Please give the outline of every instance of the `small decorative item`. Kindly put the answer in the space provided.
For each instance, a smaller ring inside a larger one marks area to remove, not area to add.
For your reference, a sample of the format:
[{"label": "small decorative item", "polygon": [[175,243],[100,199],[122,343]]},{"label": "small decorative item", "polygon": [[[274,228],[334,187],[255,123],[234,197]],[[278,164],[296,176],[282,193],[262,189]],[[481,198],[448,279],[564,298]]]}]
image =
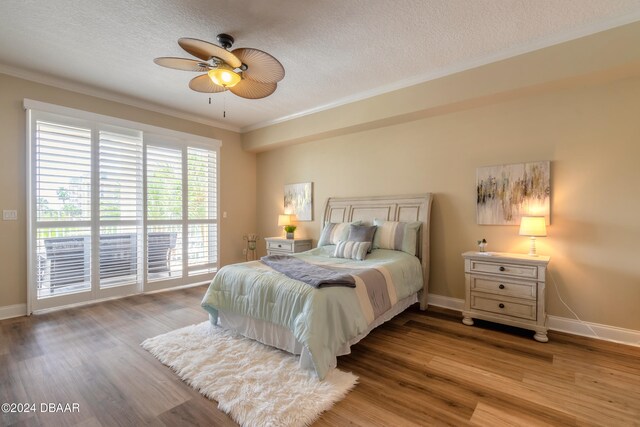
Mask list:
[{"label": "small decorative item", "polygon": [[477,240],[477,243],[479,247],[479,252],[484,253],[486,252],[486,247],[488,243],[487,243],[486,239],[483,238],[482,240]]},{"label": "small decorative item", "polygon": [[286,238],[289,239],[294,239],[294,233],[297,227],[294,225],[287,225],[283,227],[286,233]]},{"label": "small decorative item", "polygon": [[298,221],[312,221],[312,213],[313,209],[312,200],[312,182],[307,183],[289,184],[284,186],[284,212],[287,214],[295,214]]},{"label": "small decorative item", "polygon": [[255,234],[251,233],[250,234],[244,235],[243,238],[247,242],[247,246],[245,256],[246,261],[256,260],[256,255],[257,241],[259,237]]}]

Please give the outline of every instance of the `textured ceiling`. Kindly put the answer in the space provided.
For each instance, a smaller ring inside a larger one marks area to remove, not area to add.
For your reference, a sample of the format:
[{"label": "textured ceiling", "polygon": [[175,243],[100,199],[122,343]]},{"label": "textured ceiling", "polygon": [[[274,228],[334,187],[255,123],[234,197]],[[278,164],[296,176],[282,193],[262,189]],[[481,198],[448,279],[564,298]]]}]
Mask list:
[{"label": "textured ceiling", "polygon": [[[238,130],[247,130],[331,106],[359,99],[617,26],[640,19],[640,0],[307,0],[135,0],[0,0],[0,71],[140,106]],[[271,53],[284,65],[287,74],[274,94],[262,100],[245,100],[230,94],[212,94],[212,105],[208,103],[209,96],[188,89],[188,81],[197,74],[163,68],[153,64],[153,58],[161,56],[191,57],[176,44],[179,37],[192,37],[215,42],[216,34],[228,32],[236,38],[235,47],[252,47]]]}]

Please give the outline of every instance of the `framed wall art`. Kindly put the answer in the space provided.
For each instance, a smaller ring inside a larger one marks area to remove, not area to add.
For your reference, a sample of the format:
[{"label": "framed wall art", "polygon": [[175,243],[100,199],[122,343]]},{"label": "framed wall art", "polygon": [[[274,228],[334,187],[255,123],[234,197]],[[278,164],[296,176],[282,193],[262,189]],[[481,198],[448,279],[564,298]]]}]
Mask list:
[{"label": "framed wall art", "polygon": [[288,184],[284,186],[284,214],[294,214],[297,221],[312,221],[313,217],[313,208],[312,183],[306,183]]},{"label": "framed wall art", "polygon": [[484,167],[477,169],[476,185],[477,195],[477,224],[484,225],[519,225],[521,217],[530,215],[545,216],[546,223],[550,225],[550,161],[545,161]]}]

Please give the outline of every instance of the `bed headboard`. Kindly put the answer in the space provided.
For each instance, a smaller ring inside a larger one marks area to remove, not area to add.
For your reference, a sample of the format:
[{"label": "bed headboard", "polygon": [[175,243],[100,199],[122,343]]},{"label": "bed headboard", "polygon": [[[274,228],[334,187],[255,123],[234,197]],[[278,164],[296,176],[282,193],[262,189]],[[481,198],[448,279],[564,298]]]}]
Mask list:
[{"label": "bed headboard", "polygon": [[329,222],[349,222],[359,220],[370,226],[375,218],[393,221],[418,221],[422,222],[418,236],[416,255],[420,260],[422,265],[424,283],[422,292],[420,296],[420,305],[423,310],[427,308],[429,273],[429,242],[430,214],[432,199],[431,193],[413,195],[360,197],[346,198],[329,198],[326,203],[323,218],[322,226]]}]

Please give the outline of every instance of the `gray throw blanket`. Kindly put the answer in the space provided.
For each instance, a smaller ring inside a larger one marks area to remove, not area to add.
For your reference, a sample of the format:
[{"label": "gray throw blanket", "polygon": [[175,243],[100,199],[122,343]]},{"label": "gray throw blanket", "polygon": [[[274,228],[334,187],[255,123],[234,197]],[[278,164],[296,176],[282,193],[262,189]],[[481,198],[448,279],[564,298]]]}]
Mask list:
[{"label": "gray throw blanket", "polygon": [[287,277],[304,282],[316,288],[331,286],[339,286],[356,287],[355,280],[350,274],[311,264],[292,256],[284,255],[269,255],[261,258],[261,261],[275,270],[286,275]]}]

